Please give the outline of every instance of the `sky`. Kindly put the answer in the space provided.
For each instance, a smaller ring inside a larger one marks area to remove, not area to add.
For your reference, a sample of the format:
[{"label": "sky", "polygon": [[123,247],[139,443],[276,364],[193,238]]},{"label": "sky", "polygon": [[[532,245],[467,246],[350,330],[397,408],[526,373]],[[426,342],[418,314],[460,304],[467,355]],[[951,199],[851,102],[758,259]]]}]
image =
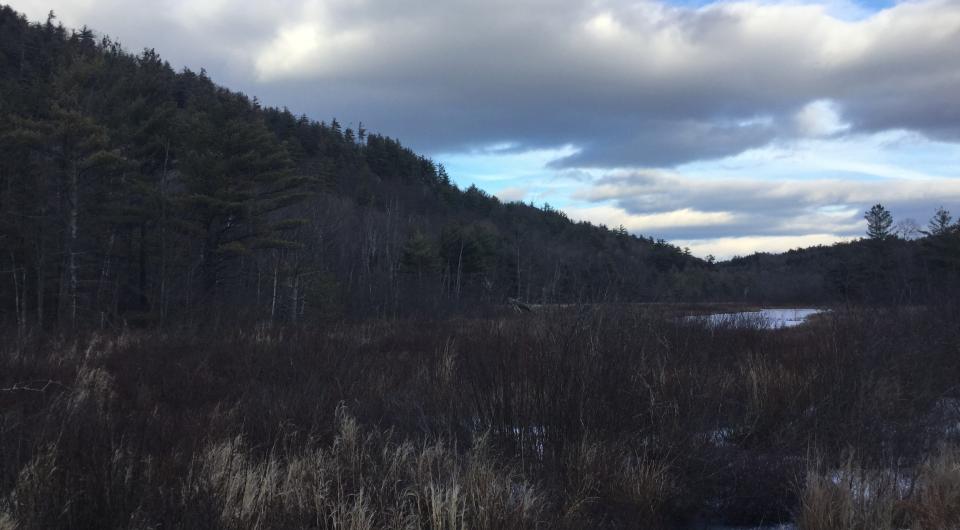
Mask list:
[{"label": "sky", "polygon": [[176,68],[206,69],[217,83],[318,120],[337,120],[388,135],[441,163],[460,186],[475,184],[505,200],[551,205],[581,219],[668,241],[722,259],[759,251],[775,252],[861,237],[865,231],[864,211],[882,202],[900,223],[924,225],[940,205],[960,214],[960,0],[752,0],[743,1],[665,0],[156,0],[150,3],[116,0],[13,0],[11,6],[39,21],[52,9],[67,27],[88,26],[121,42],[130,52],[153,47]]}]

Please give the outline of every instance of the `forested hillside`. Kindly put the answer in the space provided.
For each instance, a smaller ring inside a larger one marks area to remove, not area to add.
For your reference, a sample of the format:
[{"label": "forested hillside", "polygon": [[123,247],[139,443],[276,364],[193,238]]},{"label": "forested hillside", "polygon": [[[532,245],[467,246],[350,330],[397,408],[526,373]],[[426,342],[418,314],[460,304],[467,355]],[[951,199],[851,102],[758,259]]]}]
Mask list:
[{"label": "forested hillside", "polygon": [[[936,227],[936,213],[930,227],[915,239],[904,238],[890,232],[851,242],[793,250],[780,254],[757,253],[718,264],[711,274],[720,292],[725,291],[727,300],[818,303],[923,304],[941,297],[951,297],[960,287],[960,225],[952,224]],[[718,291],[708,295],[724,297]]]},{"label": "forested hillside", "polygon": [[218,86],[204,72],[176,71],[151,49],[135,55],[88,29],[67,30],[51,15],[45,23],[32,23],[9,7],[0,7],[0,236],[1,319],[33,326],[143,322],[217,315],[215,308],[231,307],[230,314],[287,321],[324,317],[374,317],[471,308],[504,302],[509,296],[533,302],[668,300],[684,296],[681,270],[705,265],[664,242],[630,236],[625,231],[573,222],[560,211],[519,203],[504,203],[475,187],[458,189],[443,168],[385,136],[294,115],[285,109],[261,108],[256,99]]}]

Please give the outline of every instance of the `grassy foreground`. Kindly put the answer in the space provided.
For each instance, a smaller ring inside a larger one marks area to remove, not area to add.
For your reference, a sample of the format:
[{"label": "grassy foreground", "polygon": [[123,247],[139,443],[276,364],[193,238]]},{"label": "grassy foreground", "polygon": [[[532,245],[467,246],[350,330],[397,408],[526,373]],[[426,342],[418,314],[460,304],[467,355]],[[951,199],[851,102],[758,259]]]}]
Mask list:
[{"label": "grassy foreground", "polygon": [[489,319],[345,324],[317,329],[266,329],[137,332],[66,339],[5,340],[0,355],[0,529],[25,528],[481,528],[670,528],[711,523],[744,524],[795,522],[802,528],[957,528],[960,520],[960,307],[942,306],[924,309],[836,311],[812,324],[791,330],[765,331],[734,326],[716,329],[676,319],[655,308],[598,309]]}]

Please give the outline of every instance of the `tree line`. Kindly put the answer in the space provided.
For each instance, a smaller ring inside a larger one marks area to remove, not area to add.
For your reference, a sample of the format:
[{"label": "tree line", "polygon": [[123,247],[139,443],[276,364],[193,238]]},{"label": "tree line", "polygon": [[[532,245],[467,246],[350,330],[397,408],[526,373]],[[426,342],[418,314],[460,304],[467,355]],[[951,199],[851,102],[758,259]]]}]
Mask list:
[{"label": "tree line", "polygon": [[950,212],[942,206],[935,211],[924,229],[911,219],[895,220],[891,211],[881,204],[876,204],[863,214],[867,224],[865,238],[831,245],[792,250],[778,255],[759,253],[743,257],[737,257],[714,268],[710,277],[729,300],[762,300],[776,302],[902,304],[924,304],[940,298],[954,296],[960,288],[960,223],[955,223]]},{"label": "tree line", "polygon": [[502,303],[512,297],[534,302],[661,300],[677,297],[683,270],[706,265],[666,242],[630,235],[625,230],[573,221],[549,206],[502,202],[474,186],[458,188],[443,167],[403,146],[399,141],[339,121],[319,122],[283,109],[265,108],[256,100],[216,85],[204,71],[176,71],[152,49],[135,55],[89,29],[67,30],[51,14],[44,23],[33,23],[7,6],[0,8],[0,292],[0,319],[27,327],[111,326],[223,315],[287,321],[315,318],[365,317],[461,310]]}]

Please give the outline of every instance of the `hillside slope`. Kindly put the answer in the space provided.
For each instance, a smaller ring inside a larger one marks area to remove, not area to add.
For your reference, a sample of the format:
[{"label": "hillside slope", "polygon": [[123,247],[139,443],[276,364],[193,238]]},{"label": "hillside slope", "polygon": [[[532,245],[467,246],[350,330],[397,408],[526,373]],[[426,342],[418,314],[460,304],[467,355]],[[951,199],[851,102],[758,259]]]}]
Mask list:
[{"label": "hillside slope", "polygon": [[216,85],[204,72],[176,72],[151,49],[136,56],[90,30],[67,31],[51,17],[46,23],[31,23],[9,7],[0,7],[0,202],[0,270],[9,271],[0,285],[1,319],[32,324],[104,323],[133,318],[163,319],[213,314],[209,307],[231,307],[230,312],[290,321],[308,317],[401,315],[502,304],[509,296],[535,302],[668,300],[681,296],[680,271],[705,264],[663,241],[635,237],[623,231],[574,222],[558,211],[519,203],[504,203],[474,187],[459,189],[442,168],[390,138],[292,115],[289,111],[261,107],[256,100]]}]

